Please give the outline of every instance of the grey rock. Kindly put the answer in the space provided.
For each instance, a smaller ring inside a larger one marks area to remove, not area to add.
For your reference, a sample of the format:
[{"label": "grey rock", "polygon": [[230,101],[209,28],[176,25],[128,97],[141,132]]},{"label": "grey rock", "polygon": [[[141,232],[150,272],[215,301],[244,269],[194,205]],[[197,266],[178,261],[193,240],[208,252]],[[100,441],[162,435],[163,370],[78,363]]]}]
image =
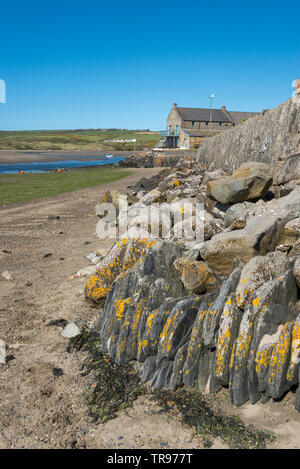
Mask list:
[{"label": "grey rock", "polygon": [[226,211],[224,220],[227,226],[230,226],[235,220],[243,218],[246,219],[247,217],[248,211],[252,204],[251,202],[248,202],[244,201],[246,202],[237,203],[233,205],[230,206]]},{"label": "grey rock", "polygon": [[300,256],[296,258],[295,261],[293,269],[293,273],[296,280],[297,285],[300,289]]},{"label": "grey rock", "polygon": [[[300,412],[300,386],[298,386],[296,393],[295,399],[294,402],[295,409],[299,412]],[[300,368],[299,366],[298,373],[298,381],[300,384]]]},{"label": "grey rock", "polygon": [[210,305],[204,318],[203,327],[203,345],[211,347],[216,347],[218,336],[218,331],[221,315],[222,315],[225,303],[229,300],[230,295],[235,292],[238,283],[240,278],[241,270],[237,267],[231,274],[226,281],[223,282],[218,295],[215,301]]},{"label": "grey rock", "polygon": [[245,122],[227,131],[213,137],[205,140],[198,150],[198,162],[208,165],[214,163],[216,168],[230,169],[233,170],[239,167],[243,163],[249,161],[258,161],[270,165],[272,172],[276,167],[279,160],[286,158],[292,154],[299,152],[300,148],[299,141],[300,123],[299,102],[292,97],[282,104],[271,110],[249,119]]},{"label": "grey rock", "polygon": [[81,334],[81,330],[80,329],[77,325],[76,323],[70,323],[62,330],[61,335],[66,338],[70,338],[69,339],[77,336]]},{"label": "grey rock", "polygon": [[269,166],[263,163],[253,162],[248,162],[241,165],[239,169],[234,172],[231,176],[208,182],[207,189],[208,194],[221,203],[232,203],[241,202],[247,200],[256,199],[264,196],[267,192],[272,183],[272,178],[269,173]]},{"label": "grey rock", "polygon": [[236,294],[239,307],[243,309],[245,306],[247,301],[253,296],[253,292],[266,282],[277,277],[287,269],[287,259],[285,254],[280,252],[275,252],[264,256],[257,256],[251,259],[243,268],[238,286],[237,285]]},{"label": "grey rock", "polygon": [[226,273],[229,274],[232,270],[233,261],[235,257],[240,257],[244,262],[248,262],[252,257],[259,254],[263,255],[275,250],[276,246],[279,242],[285,225],[288,221],[300,216],[300,190],[297,189],[282,199],[275,199],[265,204],[268,208],[268,216],[264,213],[259,214],[249,218],[244,229],[219,234],[215,236],[210,240],[203,243],[199,246],[201,256],[214,272]]},{"label": "grey rock", "polygon": [[280,399],[283,395],[291,387],[287,380],[287,373],[289,365],[291,351],[292,339],[293,322],[288,322],[283,327],[279,339],[272,352],[268,373],[268,382],[266,394],[275,399]]},{"label": "grey rock", "polygon": [[287,183],[292,180],[295,180],[300,179],[300,153],[298,153],[288,157],[284,162],[283,164],[276,175],[274,182],[274,184],[279,185]]}]

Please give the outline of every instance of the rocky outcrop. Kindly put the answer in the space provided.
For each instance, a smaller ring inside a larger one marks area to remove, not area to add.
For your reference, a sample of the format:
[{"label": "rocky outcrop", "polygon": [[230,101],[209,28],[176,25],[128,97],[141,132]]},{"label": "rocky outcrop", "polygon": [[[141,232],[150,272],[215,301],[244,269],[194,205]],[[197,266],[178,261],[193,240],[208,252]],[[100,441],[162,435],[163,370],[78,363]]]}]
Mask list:
[{"label": "rocky outcrop", "polygon": [[178,272],[179,271],[181,275],[181,279],[186,290],[190,293],[203,294],[207,292],[212,291],[216,289],[218,285],[217,281],[212,271],[204,262],[198,261],[194,261],[190,259],[186,258],[179,258],[174,261],[174,266]]},{"label": "rocky outcrop", "polygon": [[[197,387],[203,391],[214,393],[227,386],[232,404],[240,405],[249,400],[253,403],[262,398],[280,399],[289,389],[296,389],[295,406],[300,412],[300,306],[299,301],[300,267],[299,219],[300,215],[300,187],[296,186],[282,197],[270,184],[270,170],[256,163],[244,166],[250,170],[247,175],[238,172],[239,188],[234,187],[221,171],[207,171],[199,164],[190,169],[165,170],[153,180],[144,180],[129,189],[135,200],[128,210],[128,232],[121,237],[101,261],[96,272],[87,283],[84,295],[94,303],[104,302],[98,327],[102,347],[119,365],[131,360],[139,361],[142,380],[156,389],[167,388],[174,390],[179,386]],[[220,200],[212,188],[220,184],[229,184],[233,197]],[[203,233],[201,243],[184,232],[186,222],[196,234]],[[132,239],[132,234],[141,224],[145,238]],[[154,213],[150,221],[142,210],[152,208]],[[154,221],[159,228],[155,235],[151,232]],[[192,210],[187,212],[185,202],[192,203]],[[197,203],[203,208],[200,214],[195,208]],[[168,224],[162,221],[170,214]],[[264,197],[267,189],[273,191]],[[186,215],[186,219],[180,220],[180,215]]]},{"label": "rocky outcrop", "polygon": [[89,279],[85,287],[85,297],[95,303],[99,303],[100,301],[105,299],[115,280],[119,275],[124,274],[130,269],[145,255],[147,250],[153,245],[154,241],[149,242],[146,238],[138,239],[129,239],[124,237],[116,243],[105,257],[98,265],[96,272]]},{"label": "rocky outcrop", "polygon": [[[173,264],[180,253],[180,248],[172,243],[158,242],[149,249],[143,261],[118,278],[108,295],[101,321],[100,335],[103,349],[119,363],[134,359],[142,363],[141,378],[157,389],[165,387],[173,389],[182,384],[189,386],[199,385],[200,389],[215,392],[222,386],[228,386],[232,402],[238,406],[249,399],[254,402],[264,395],[277,399],[298,382],[297,367],[300,353],[299,349],[297,313],[293,307],[297,300],[297,289],[292,273],[288,270],[283,272],[285,265],[281,254],[274,254],[274,260],[269,256],[269,265],[276,263],[273,275],[268,275],[256,281],[253,267],[236,268],[222,286],[207,294],[193,295],[186,291]],[[254,280],[247,297],[241,301],[240,287],[248,270]],[[258,259],[256,265],[262,260]]]},{"label": "rocky outcrop", "polygon": [[300,153],[294,155],[292,155],[286,159],[284,163],[278,172],[275,179],[274,184],[278,185],[285,184],[293,180],[300,180]]},{"label": "rocky outcrop", "polygon": [[[299,139],[300,127],[300,115],[299,100],[292,98],[274,109],[265,112],[248,120],[234,128],[213,137],[205,139],[198,151],[198,161],[205,165],[209,166],[213,163],[216,168],[221,168],[232,171],[236,169],[242,164],[250,160],[269,164],[272,172],[276,169],[285,158],[292,154],[300,151],[300,143]],[[288,174],[284,169],[282,174]]]},{"label": "rocky outcrop", "polygon": [[188,150],[181,150],[177,149],[175,150],[169,150],[159,151],[152,150],[134,153],[123,160],[117,164],[121,167],[143,167],[147,168],[152,167],[176,167],[182,164],[183,160],[186,167],[190,167],[195,162],[196,158],[196,152]]},{"label": "rocky outcrop", "polygon": [[280,241],[285,225],[288,221],[292,220],[300,215],[300,189],[296,189],[287,196],[280,199],[274,199],[267,204],[268,208],[267,215],[264,210],[259,214],[249,218],[246,225],[243,229],[221,233],[215,236],[210,240],[205,242],[199,246],[201,256],[213,271],[220,273],[230,273],[233,267],[234,259],[238,257],[247,262],[253,257],[259,254],[264,255],[273,250]]}]

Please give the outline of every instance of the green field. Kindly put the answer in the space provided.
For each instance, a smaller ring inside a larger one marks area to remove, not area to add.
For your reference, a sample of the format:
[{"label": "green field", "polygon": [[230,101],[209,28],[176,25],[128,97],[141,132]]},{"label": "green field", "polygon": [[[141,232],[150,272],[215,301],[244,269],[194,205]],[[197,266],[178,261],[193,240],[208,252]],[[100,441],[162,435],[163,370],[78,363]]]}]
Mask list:
[{"label": "green field", "polygon": [[0,175],[0,206],[4,206],[14,204],[31,201],[32,200],[64,193],[80,189],[97,186],[103,184],[112,182],[125,177],[132,173],[132,171],[116,168],[89,168],[87,169],[77,169],[65,171],[61,173],[54,172],[42,173],[34,173],[7,175]]},{"label": "green field", "polygon": [[160,137],[159,132],[151,132],[147,130],[104,129],[95,129],[85,130],[79,129],[77,130],[43,131],[0,131],[0,150],[52,150],[78,150],[82,149],[89,150],[103,150],[132,151],[134,148],[134,142],[107,142],[107,140],[112,140],[119,139],[123,140],[128,139],[136,139],[135,150],[141,150],[152,147],[159,141]]}]

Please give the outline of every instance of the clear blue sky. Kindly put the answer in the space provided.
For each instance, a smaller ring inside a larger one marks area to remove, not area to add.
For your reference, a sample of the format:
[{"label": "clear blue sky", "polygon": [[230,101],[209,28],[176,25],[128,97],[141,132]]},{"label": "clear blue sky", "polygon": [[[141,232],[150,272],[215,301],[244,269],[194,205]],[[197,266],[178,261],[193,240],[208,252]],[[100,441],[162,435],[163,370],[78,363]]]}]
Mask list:
[{"label": "clear blue sky", "polygon": [[29,129],[57,129],[115,127],[120,128],[148,128],[155,130],[164,128],[167,115],[174,100],[181,106],[209,107],[209,94],[215,93],[214,107],[225,105],[232,110],[255,111],[274,107],[291,96],[293,79],[300,78],[300,35],[299,30],[300,2],[255,1],[250,2],[232,1],[174,1],[118,1],[32,1],[19,0],[1,3],[0,50],[0,78],[5,80],[7,87],[7,104],[0,104],[0,130]]}]

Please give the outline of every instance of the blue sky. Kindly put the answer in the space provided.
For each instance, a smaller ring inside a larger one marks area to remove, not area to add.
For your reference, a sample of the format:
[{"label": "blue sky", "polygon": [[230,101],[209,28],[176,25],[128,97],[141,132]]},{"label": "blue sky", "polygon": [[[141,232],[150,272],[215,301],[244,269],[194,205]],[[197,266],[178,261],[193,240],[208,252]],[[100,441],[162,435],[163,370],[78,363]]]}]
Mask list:
[{"label": "blue sky", "polygon": [[70,2],[65,0],[46,2],[24,1],[2,2],[0,36],[0,79],[5,80],[7,88],[7,104],[0,104],[0,130],[96,128],[149,128],[155,131],[164,128],[167,115],[174,101],[180,106],[209,107],[209,94],[215,93],[214,107],[225,105],[232,110],[255,111],[274,107],[292,96],[292,80],[300,77],[300,39],[299,28],[300,2],[254,1],[245,4],[240,1],[153,1],[149,2],[123,1],[104,2],[100,1]]}]

